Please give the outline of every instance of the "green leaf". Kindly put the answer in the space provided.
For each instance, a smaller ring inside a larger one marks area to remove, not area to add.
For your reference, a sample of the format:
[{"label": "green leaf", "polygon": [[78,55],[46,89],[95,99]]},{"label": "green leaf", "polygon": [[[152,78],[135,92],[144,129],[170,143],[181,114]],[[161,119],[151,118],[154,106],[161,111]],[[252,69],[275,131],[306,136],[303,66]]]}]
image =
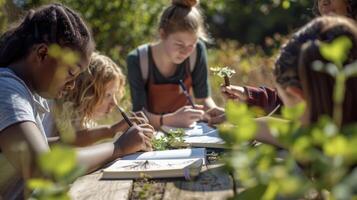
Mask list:
[{"label": "green leaf", "polygon": [[326,142],[327,138],[325,135],[325,134],[321,128],[316,127],[311,130],[311,135],[313,144],[317,145],[321,145]]},{"label": "green leaf", "polygon": [[257,185],[257,186],[247,189],[242,192],[238,194],[236,199],[239,200],[248,200],[257,199],[261,199],[261,198],[267,189],[267,186],[265,185]]},{"label": "green leaf", "polygon": [[27,184],[26,182],[28,188],[32,190],[38,189],[42,190],[46,190],[47,188],[47,190],[53,187],[54,185],[52,181],[43,179],[31,179],[27,181]]},{"label": "green leaf", "polygon": [[51,151],[40,156],[39,160],[39,164],[41,168],[44,172],[49,174],[53,174],[57,180],[58,180],[67,175],[76,167],[77,163],[76,155],[75,150],[68,147],[62,146],[54,146],[51,150]]},{"label": "green leaf", "polygon": [[220,136],[227,144],[228,145],[234,145],[235,143],[235,139],[234,134],[231,134],[234,132],[234,128],[232,124],[227,123],[223,123],[218,126]]},{"label": "green leaf", "polygon": [[269,130],[270,130],[272,135],[276,137],[284,136],[289,135],[289,138],[291,134],[290,131],[291,122],[287,121],[288,120],[283,120],[276,118],[271,117],[267,119],[267,121],[269,126]]},{"label": "green leaf", "polygon": [[296,158],[301,161],[304,160],[304,161],[309,160],[311,160],[311,155],[309,150],[310,150],[312,143],[311,145],[312,139],[311,141],[310,137],[304,136],[302,137],[297,138],[293,145],[291,149],[292,149],[292,153],[294,156]]},{"label": "green leaf", "polygon": [[344,63],[347,59],[348,54],[349,56],[349,52],[352,47],[352,43],[350,39],[346,36],[342,36],[338,38],[337,38],[330,43],[322,43],[320,48],[320,52],[321,54],[326,60],[330,61],[335,64],[339,67],[342,67],[342,63]]},{"label": "green leaf", "polygon": [[345,155],[348,151],[347,146],[348,148],[348,141],[342,136],[337,136],[335,137],[330,139],[323,147],[325,154],[329,156],[341,156]]},{"label": "green leaf", "polygon": [[225,66],[227,67],[220,67],[210,68],[210,69],[214,74],[219,76],[223,78],[224,77],[226,76],[230,78],[236,73],[235,70],[230,68],[231,67]]},{"label": "green leaf", "polygon": [[79,59],[79,55],[76,52],[68,50],[67,48],[63,53],[62,56],[62,61],[67,65],[73,65],[77,63]]},{"label": "green leaf", "polygon": [[284,0],[282,4],[282,7],[285,9],[289,9],[290,7],[290,1],[288,0]]},{"label": "green leaf", "polygon": [[277,182],[273,181],[271,181],[268,186],[266,190],[261,199],[264,200],[271,200],[276,199],[277,194],[279,190],[279,186]]},{"label": "green leaf", "polygon": [[48,53],[51,57],[59,59],[57,58],[60,58],[62,53],[61,48],[59,45],[55,44],[51,45],[49,47]]},{"label": "green leaf", "polygon": [[153,146],[154,150],[164,150],[171,149],[184,146],[183,145],[184,139],[183,140],[184,134],[184,129],[171,129],[167,134],[159,138],[154,138],[151,142]]},{"label": "green leaf", "polygon": [[282,194],[288,195],[295,194],[299,192],[300,189],[301,191],[301,186],[306,183],[301,182],[299,179],[299,178],[293,176],[289,176],[283,179],[279,180],[279,193]]},{"label": "green leaf", "polygon": [[75,166],[75,170],[74,168],[70,173],[63,177],[63,182],[66,184],[70,184],[74,182],[77,178],[86,174],[87,170],[87,168],[83,166],[77,166],[76,168]]},{"label": "green leaf", "polygon": [[282,109],[282,112],[283,118],[295,121],[298,120],[300,120],[301,115],[302,116],[305,111],[305,107],[306,107],[304,103],[300,103],[293,107],[288,107],[284,106]]},{"label": "green leaf", "polygon": [[235,141],[239,142],[243,142],[248,141],[254,138],[258,128],[253,118],[254,117],[252,113],[248,108],[249,107],[245,104],[235,104],[234,102],[230,101],[229,101],[226,106],[226,111],[228,122],[229,122],[235,125],[235,127],[232,133],[235,135],[231,138],[235,138]]}]

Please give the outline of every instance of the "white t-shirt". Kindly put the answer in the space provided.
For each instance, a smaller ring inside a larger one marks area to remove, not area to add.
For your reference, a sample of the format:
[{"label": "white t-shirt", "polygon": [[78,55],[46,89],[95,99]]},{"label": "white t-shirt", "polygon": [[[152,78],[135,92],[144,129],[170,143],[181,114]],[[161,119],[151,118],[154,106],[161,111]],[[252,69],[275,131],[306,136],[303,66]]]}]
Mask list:
[{"label": "white t-shirt", "polygon": [[38,94],[31,92],[23,80],[18,77],[11,69],[5,68],[0,68],[0,132],[11,125],[21,122],[28,121],[34,122],[37,126],[41,132],[44,139],[47,143],[47,138],[44,130],[42,122],[45,115],[49,110],[47,100],[39,96]]}]

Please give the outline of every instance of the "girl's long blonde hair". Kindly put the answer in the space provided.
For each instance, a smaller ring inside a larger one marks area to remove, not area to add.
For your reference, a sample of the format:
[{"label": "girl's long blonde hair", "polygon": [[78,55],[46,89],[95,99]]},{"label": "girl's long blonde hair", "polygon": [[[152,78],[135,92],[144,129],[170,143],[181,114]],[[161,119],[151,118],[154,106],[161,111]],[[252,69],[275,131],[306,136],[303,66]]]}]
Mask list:
[{"label": "girl's long blonde hair", "polygon": [[72,108],[65,108],[63,106],[72,107],[73,112],[71,119],[75,126],[80,126],[76,128],[87,128],[93,123],[95,115],[93,116],[95,107],[100,104],[104,100],[106,93],[107,85],[112,81],[117,81],[118,85],[118,92],[116,95],[117,102],[123,97],[125,88],[125,77],[122,72],[120,68],[108,57],[95,52],[91,57],[90,64],[87,70],[79,75],[76,81],[74,89],[70,91],[64,96],[62,100],[57,103],[57,107],[58,105],[62,106],[62,109],[70,109]]}]

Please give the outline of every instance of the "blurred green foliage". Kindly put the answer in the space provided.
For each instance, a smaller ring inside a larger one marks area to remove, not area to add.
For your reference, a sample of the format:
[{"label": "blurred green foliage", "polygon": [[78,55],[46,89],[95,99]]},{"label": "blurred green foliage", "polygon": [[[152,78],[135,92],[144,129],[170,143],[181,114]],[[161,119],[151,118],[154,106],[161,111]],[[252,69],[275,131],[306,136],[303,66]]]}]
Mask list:
[{"label": "blurred green foliage", "polygon": [[[226,107],[227,118],[228,122],[220,126],[220,133],[222,137],[232,149],[226,158],[227,168],[233,175],[235,181],[239,181],[247,189],[240,193],[236,192],[234,199],[276,199],[280,197],[291,199],[355,199],[357,192],[357,170],[356,166],[357,160],[355,147],[357,143],[357,124],[341,126],[341,118],[336,118],[335,113],[332,117],[322,116],[317,123],[304,126],[301,125],[300,118],[305,110],[305,104],[300,104],[291,108],[283,107],[281,112],[283,120],[271,118],[264,118],[271,133],[286,150],[282,150],[269,145],[263,144],[252,147],[250,143],[254,136],[257,126],[252,113],[245,104],[235,105],[229,102]],[[342,117],[341,101],[345,95],[345,81],[352,77],[345,74],[346,69],[357,68],[356,63],[344,67],[340,66],[346,58],[343,54],[332,55],[327,52],[323,58],[335,62],[319,67],[320,72],[334,64],[337,72],[332,76],[336,78],[335,84],[340,86],[334,88],[334,95],[338,97],[334,99],[334,112],[339,112]],[[321,52],[342,51],[347,55],[351,44],[344,38],[338,38],[332,42],[321,47]]]},{"label": "blurred green foliage", "polygon": [[[313,3],[309,0],[240,0],[211,0],[199,2],[206,17],[207,27],[213,38],[218,39],[233,39],[245,43],[265,44],[266,39],[273,36],[275,33],[286,34],[291,30],[305,23],[311,15],[310,7]],[[65,4],[81,13],[92,29],[98,49],[109,56],[116,61],[122,66],[125,66],[125,58],[129,51],[143,43],[151,41],[157,38],[157,26],[159,15],[164,8],[169,5],[170,0],[115,0],[109,1],[87,0],[61,0],[57,1]],[[53,1],[51,0],[0,0],[0,4],[2,11],[0,14],[0,32],[3,32],[7,26],[7,21],[12,22],[16,21],[23,13],[24,11]]]},{"label": "blurred green foliage", "polygon": [[266,37],[270,37],[277,33],[285,35],[298,27],[299,27],[306,23],[312,16],[311,8],[313,4],[313,0],[226,0],[217,2],[217,4],[208,6],[206,7],[203,5],[205,12],[207,15],[207,21],[210,27],[210,31],[215,38],[233,39],[245,43],[264,44]]},{"label": "blurred green foliage", "polygon": [[[255,86],[261,85],[272,86],[273,79],[271,71],[274,63],[274,56],[277,49],[284,40],[282,36],[303,24],[311,17],[311,11],[312,1],[308,0],[203,0],[199,2],[206,17],[207,28],[213,42],[209,44],[208,59],[209,67],[222,66],[231,66],[237,73],[231,80],[231,84],[247,84]],[[125,70],[125,63],[126,55],[140,44],[152,41],[157,38],[157,26],[159,15],[164,8],[170,4],[171,0],[117,0],[109,1],[87,0],[59,0],[59,1],[80,12],[93,31],[98,50],[110,57]],[[50,2],[53,0],[0,0],[4,5],[0,8],[5,11],[0,13],[0,32],[5,31],[9,23],[17,21],[24,11]],[[212,94],[215,101],[220,105],[224,103],[219,91],[221,80],[217,77],[211,76]],[[130,108],[130,94],[128,88],[122,103],[123,107]]]},{"label": "blurred green foliage", "polygon": [[37,200],[46,200],[51,199],[64,200],[71,199],[68,195],[69,187],[72,182],[78,177],[86,173],[86,169],[82,167],[77,164],[77,158],[75,150],[73,148],[66,146],[61,146],[57,145],[52,147],[50,152],[44,154],[39,157],[37,162],[43,176],[42,178],[34,178],[27,180],[26,184],[28,188],[32,191],[30,199]]}]

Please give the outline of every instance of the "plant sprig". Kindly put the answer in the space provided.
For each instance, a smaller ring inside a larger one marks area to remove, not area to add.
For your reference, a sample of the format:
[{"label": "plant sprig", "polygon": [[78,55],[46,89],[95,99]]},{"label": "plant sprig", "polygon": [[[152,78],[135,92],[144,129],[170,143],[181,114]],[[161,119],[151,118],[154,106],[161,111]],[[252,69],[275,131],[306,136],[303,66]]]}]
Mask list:
[{"label": "plant sprig", "polygon": [[217,75],[223,78],[224,78],[225,82],[225,86],[229,86],[230,84],[230,79],[233,75],[234,74],[236,73],[235,70],[230,68],[231,67],[225,66],[227,67],[218,67],[210,68],[210,70],[215,74],[213,75]]},{"label": "plant sprig", "polygon": [[186,132],[182,129],[178,129],[174,130],[171,129],[166,135],[159,138],[154,138],[152,141],[152,145],[154,150],[164,150],[177,148],[184,145],[183,144],[184,140],[183,141],[184,132]]}]

